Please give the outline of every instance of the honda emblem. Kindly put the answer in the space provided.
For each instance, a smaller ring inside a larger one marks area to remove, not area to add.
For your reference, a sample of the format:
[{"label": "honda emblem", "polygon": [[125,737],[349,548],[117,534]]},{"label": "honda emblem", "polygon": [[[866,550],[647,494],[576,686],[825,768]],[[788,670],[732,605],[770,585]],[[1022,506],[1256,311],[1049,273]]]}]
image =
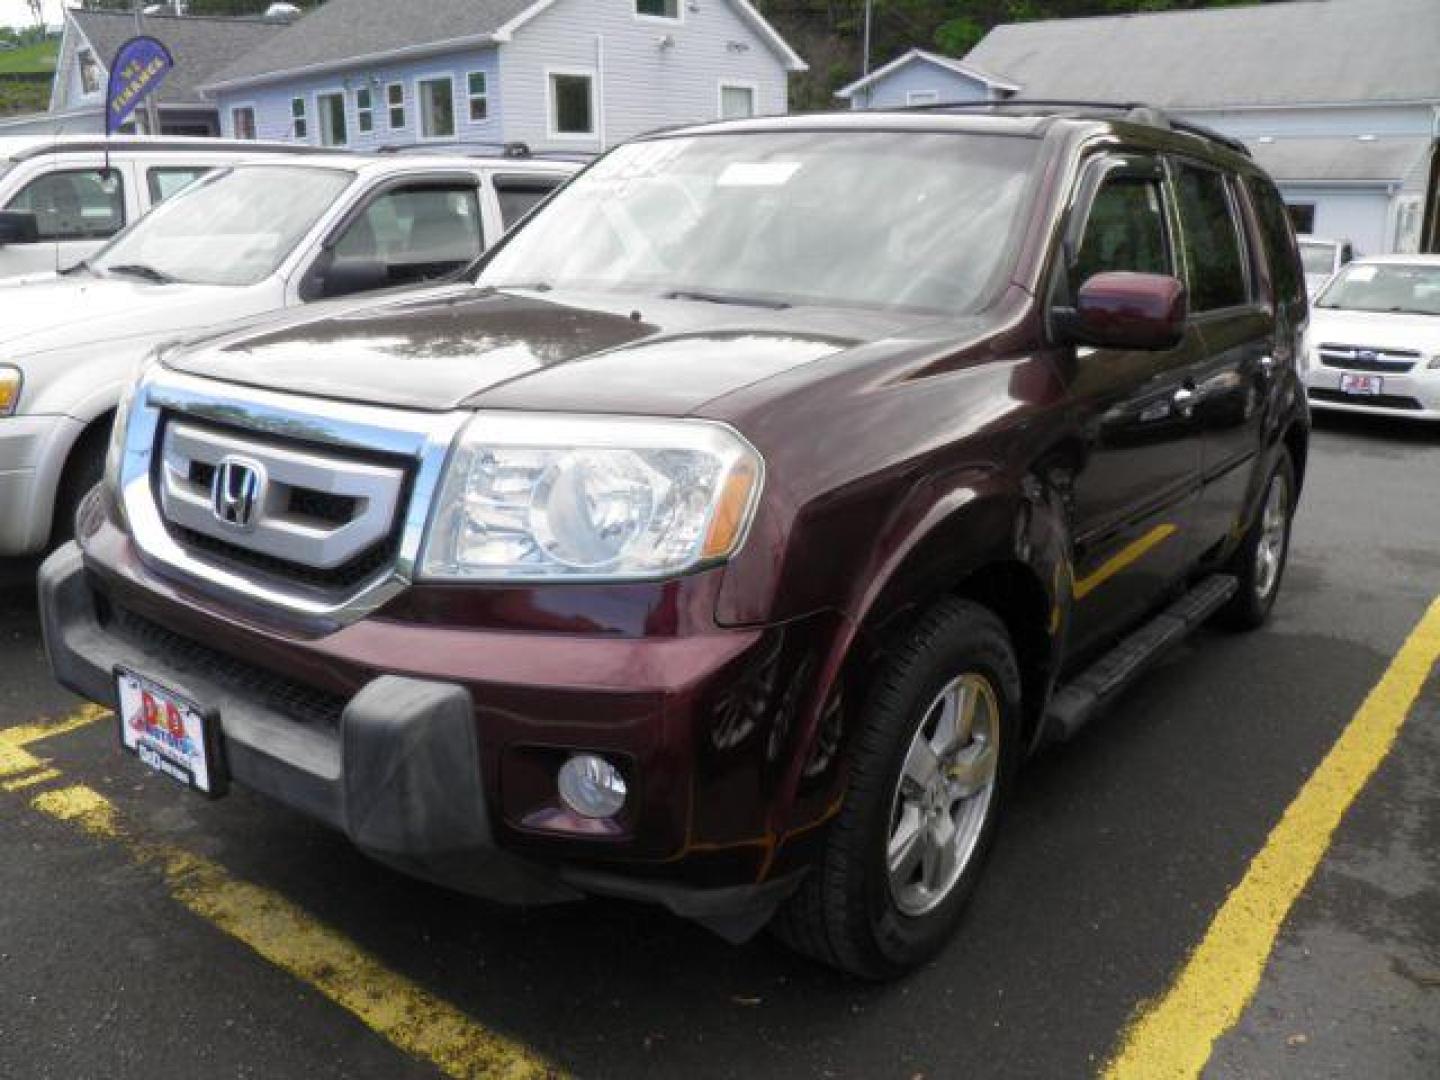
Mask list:
[{"label": "honda emblem", "polygon": [[212,511],[218,521],[239,529],[248,529],[253,525],[264,494],[265,474],[263,467],[256,462],[238,457],[227,457],[217,466],[212,484]]}]

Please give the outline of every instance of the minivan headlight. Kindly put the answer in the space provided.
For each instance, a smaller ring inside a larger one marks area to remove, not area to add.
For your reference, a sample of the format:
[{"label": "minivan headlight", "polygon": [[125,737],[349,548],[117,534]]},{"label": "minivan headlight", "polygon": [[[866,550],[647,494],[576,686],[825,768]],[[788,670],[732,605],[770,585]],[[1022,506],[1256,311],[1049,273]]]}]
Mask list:
[{"label": "minivan headlight", "polygon": [[23,374],[20,369],[12,365],[0,365],[0,417],[7,417],[13,415],[17,410],[23,385]]},{"label": "minivan headlight", "polygon": [[763,468],[759,454],[731,428],[709,421],[533,414],[479,413],[459,437],[432,513],[419,571],[421,578],[482,580],[641,579],[670,576],[729,557],[741,543],[760,493]]}]

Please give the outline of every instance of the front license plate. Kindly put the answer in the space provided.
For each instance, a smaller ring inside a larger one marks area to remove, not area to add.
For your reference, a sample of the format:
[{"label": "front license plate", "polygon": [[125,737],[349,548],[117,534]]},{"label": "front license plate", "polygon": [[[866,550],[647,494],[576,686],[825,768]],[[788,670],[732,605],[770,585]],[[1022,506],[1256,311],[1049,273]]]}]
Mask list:
[{"label": "front license plate", "polygon": [[173,691],[127,669],[117,668],[115,674],[118,690],[118,718],[122,745],[153,770],[179,783],[216,798],[225,792],[226,782],[219,752],[219,719],[213,710],[205,710]]},{"label": "front license plate", "polygon": [[1340,377],[1340,389],[1343,393],[1355,395],[1372,396],[1382,394],[1383,380],[1381,376],[1366,374],[1342,373]]}]

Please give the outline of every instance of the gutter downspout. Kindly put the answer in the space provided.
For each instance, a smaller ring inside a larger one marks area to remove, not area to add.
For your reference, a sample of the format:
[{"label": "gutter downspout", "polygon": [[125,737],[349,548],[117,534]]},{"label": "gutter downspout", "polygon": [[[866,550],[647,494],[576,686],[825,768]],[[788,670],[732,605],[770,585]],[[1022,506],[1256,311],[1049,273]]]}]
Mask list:
[{"label": "gutter downspout", "polygon": [[606,93],[606,82],[604,44],[603,35],[595,34],[596,67],[596,129],[599,141],[599,148],[602,154],[607,150]]}]

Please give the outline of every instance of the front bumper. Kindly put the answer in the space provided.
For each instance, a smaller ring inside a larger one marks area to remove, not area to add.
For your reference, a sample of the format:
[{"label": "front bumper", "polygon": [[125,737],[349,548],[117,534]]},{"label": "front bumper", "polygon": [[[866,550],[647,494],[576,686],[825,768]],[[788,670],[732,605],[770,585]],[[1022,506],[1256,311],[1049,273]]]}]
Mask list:
[{"label": "front bumper", "polygon": [[1406,373],[1381,374],[1383,394],[1375,397],[1342,393],[1340,387],[1343,370],[1315,364],[1304,375],[1308,396],[1312,408],[1371,415],[1381,415],[1433,421],[1440,420],[1440,371],[1422,368]]},{"label": "front bumper", "polygon": [[24,555],[40,550],[50,536],[57,489],[68,451],[83,429],[83,424],[67,416],[17,416],[0,418],[0,556]]},{"label": "front bumper", "polygon": [[[725,634],[726,652],[689,671],[690,686],[647,694],[644,679],[633,693],[517,686],[527,673],[498,654],[495,639],[473,634],[468,669],[451,679],[400,659],[419,660],[429,628],[365,620],[327,640],[285,645],[287,662],[350,682],[332,723],[302,722],[315,709],[290,691],[275,694],[224,670],[238,650],[263,666],[276,642],[263,634],[223,655],[194,642],[217,640],[222,628],[190,626],[195,611],[141,565],[119,531],[107,524],[86,539],[90,553],[69,544],[47,559],[40,573],[41,613],[47,649],[58,681],[92,700],[114,706],[114,667],[129,667],[219,711],[230,778],[343,831],[364,852],[407,873],[495,901],[530,904],[563,901],[591,893],[654,901],[734,938],[753,933],[800,880],[796,866],[774,866],[762,838],[731,839],[723,830],[744,831],[766,816],[764,765],[754,750],[778,745],[762,722],[745,743],[718,747],[696,727],[701,713],[733,714],[737,698],[758,717],[753,684],[774,687],[776,662],[810,670],[789,645],[777,649],[762,630]],[[535,754],[563,754],[567,744],[626,755],[642,777],[628,837],[589,839],[537,835],[517,826],[505,799],[534,772]],[[671,640],[645,665],[636,662],[644,642],[625,652],[628,678],[686,668]],[[114,613],[149,602],[154,620],[172,628],[136,635]],[[604,639],[551,647],[624,646]],[[499,672],[476,668],[509,663],[509,686]],[[819,639],[792,635],[806,653]],[[531,653],[547,648],[531,639]]]}]

